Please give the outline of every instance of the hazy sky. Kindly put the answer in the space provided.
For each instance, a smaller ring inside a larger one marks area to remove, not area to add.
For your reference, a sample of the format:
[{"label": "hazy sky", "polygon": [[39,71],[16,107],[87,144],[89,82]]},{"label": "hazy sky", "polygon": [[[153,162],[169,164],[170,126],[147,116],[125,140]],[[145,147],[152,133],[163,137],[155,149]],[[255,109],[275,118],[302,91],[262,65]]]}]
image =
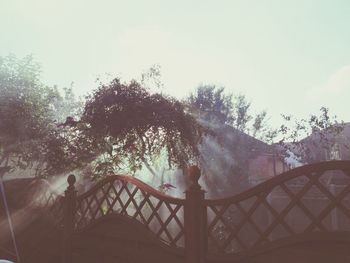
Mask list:
[{"label": "hazy sky", "polygon": [[77,94],[84,94],[96,87],[95,79],[108,73],[126,80],[139,77],[141,73],[153,64],[160,64],[166,92],[181,98],[201,83],[224,85],[231,92],[246,94],[257,110],[267,109],[274,123],[278,122],[280,113],[291,113],[301,117],[316,112],[323,105],[329,107],[333,113],[346,121],[350,120],[350,0],[289,0],[257,0],[199,1],[187,0],[165,1],[143,0],[136,1],[96,0],[0,0],[0,57],[12,53],[20,57],[32,53],[42,65],[44,82],[68,87],[72,81]]}]

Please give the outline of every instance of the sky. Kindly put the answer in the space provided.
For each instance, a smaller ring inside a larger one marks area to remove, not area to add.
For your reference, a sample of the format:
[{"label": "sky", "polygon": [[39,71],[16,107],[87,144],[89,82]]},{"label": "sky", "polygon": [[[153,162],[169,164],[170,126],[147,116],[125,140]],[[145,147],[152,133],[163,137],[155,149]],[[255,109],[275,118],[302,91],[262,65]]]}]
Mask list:
[{"label": "sky", "polygon": [[85,95],[97,87],[96,77],[106,81],[118,76],[126,81],[136,78],[154,64],[160,64],[165,93],[182,98],[201,84],[213,84],[226,87],[227,91],[236,94],[245,94],[256,111],[267,110],[272,124],[279,124],[281,114],[292,114],[298,117],[306,117],[312,113],[318,113],[322,105],[330,108],[331,113],[346,121],[350,121],[350,40],[350,1],[346,0],[226,0],[207,1],[203,0],[138,0],[119,1],[115,0],[0,0],[0,57],[12,53],[20,57],[30,54],[42,65],[44,83],[61,87],[70,86],[71,82],[77,95]]}]

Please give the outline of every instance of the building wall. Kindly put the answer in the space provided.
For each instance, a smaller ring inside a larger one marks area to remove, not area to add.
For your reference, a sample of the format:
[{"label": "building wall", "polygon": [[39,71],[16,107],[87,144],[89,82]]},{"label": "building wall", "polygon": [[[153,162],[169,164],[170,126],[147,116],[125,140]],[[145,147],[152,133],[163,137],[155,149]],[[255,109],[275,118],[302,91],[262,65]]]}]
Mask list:
[{"label": "building wall", "polygon": [[287,170],[286,167],[283,162],[280,158],[271,154],[261,154],[251,161],[249,165],[249,182],[251,186],[254,186],[275,176],[282,173]]}]

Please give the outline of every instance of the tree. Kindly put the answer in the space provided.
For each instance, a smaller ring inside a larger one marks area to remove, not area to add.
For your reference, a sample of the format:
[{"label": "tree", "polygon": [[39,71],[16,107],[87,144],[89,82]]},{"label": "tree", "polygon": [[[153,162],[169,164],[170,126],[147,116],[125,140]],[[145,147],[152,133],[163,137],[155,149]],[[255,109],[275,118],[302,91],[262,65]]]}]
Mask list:
[{"label": "tree", "polygon": [[184,101],[189,107],[191,112],[197,117],[201,120],[215,124],[225,124],[232,125],[234,121],[233,107],[232,94],[225,95],[223,87],[218,88],[212,85],[208,85],[204,86],[200,86],[196,89],[194,93],[191,93],[189,97]]},{"label": "tree", "polygon": [[165,149],[169,166],[174,166],[184,168],[192,161],[196,160],[199,156],[198,145],[205,130],[193,117],[186,113],[182,103],[171,97],[156,93],[152,93],[137,82],[121,83],[119,79],[114,79],[108,84],[101,84],[87,100],[80,122],[84,136],[91,139],[100,152],[93,169],[97,174],[107,174],[122,170],[137,171],[144,165],[150,166],[154,159],[161,154],[163,149]]},{"label": "tree", "polygon": [[344,137],[343,133],[345,126],[344,121],[338,120],[336,116],[331,116],[328,108],[322,106],[319,115],[312,114],[306,119],[298,119],[290,115],[282,115],[284,122],[279,129],[278,134],[279,140],[277,145],[280,153],[285,155],[291,152],[301,159],[302,162],[307,163],[311,163],[328,160],[333,158],[329,154],[334,148],[340,145],[343,148],[350,151],[350,138]]},{"label": "tree", "polygon": [[198,87],[184,102],[187,106],[190,112],[197,118],[210,126],[217,125],[228,125],[236,129],[241,132],[245,133],[262,140],[268,140],[272,129],[267,126],[267,114],[265,110],[255,115],[251,115],[251,104],[244,95],[240,94],[235,96],[230,93],[225,93],[225,87],[218,87],[214,85],[204,85]]},{"label": "tree", "polygon": [[247,186],[249,162],[260,153],[271,151],[268,145],[258,140],[270,141],[273,134],[266,121],[267,115],[265,111],[261,112],[256,115],[251,114],[251,104],[244,95],[235,95],[225,93],[224,87],[208,86],[200,86],[185,100],[188,110],[194,116],[205,126],[211,129],[212,133],[204,138],[200,148],[200,164],[208,185],[215,186],[211,191],[223,192],[229,189],[231,193],[242,189]]},{"label": "tree", "polygon": [[[68,162],[63,162],[62,149],[72,144],[64,139],[62,132],[57,127],[57,121],[65,117],[61,109],[69,109],[68,104],[72,106],[70,109],[76,107],[67,99],[71,97],[71,89],[66,89],[63,97],[56,87],[49,87],[43,84],[40,80],[40,67],[31,56],[24,57],[23,59],[19,59],[12,55],[5,57],[0,57],[0,152],[0,164],[3,163],[14,168],[31,168],[35,170],[35,174],[39,176],[46,176],[55,174],[64,170]],[[59,159],[61,162],[57,163]]]}]

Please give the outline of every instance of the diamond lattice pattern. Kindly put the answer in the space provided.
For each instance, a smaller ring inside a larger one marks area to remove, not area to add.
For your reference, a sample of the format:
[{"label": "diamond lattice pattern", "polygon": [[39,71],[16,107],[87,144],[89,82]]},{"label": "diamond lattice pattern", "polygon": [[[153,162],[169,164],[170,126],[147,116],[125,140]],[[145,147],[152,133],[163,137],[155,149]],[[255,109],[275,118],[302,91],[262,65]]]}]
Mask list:
[{"label": "diamond lattice pattern", "polygon": [[[350,187],[348,173],[341,171],[303,174],[294,178],[273,184],[268,184],[269,187],[260,188],[248,197],[230,202],[223,200],[214,204],[210,202],[207,206],[208,232],[208,241],[209,251],[213,253],[237,253],[261,246],[267,242],[300,234],[319,231],[328,232],[342,230],[350,231]],[[331,182],[335,175],[346,177],[345,184],[337,185]]]},{"label": "diamond lattice pattern", "polygon": [[77,230],[86,226],[96,219],[109,214],[116,213],[122,215],[128,216],[137,220],[149,228],[159,239],[173,247],[184,247],[184,229],[183,214],[184,212],[183,203],[173,203],[168,200],[162,200],[143,190],[137,186],[125,180],[120,180],[116,179],[107,183],[88,196],[78,200],[77,209],[76,224]]}]

